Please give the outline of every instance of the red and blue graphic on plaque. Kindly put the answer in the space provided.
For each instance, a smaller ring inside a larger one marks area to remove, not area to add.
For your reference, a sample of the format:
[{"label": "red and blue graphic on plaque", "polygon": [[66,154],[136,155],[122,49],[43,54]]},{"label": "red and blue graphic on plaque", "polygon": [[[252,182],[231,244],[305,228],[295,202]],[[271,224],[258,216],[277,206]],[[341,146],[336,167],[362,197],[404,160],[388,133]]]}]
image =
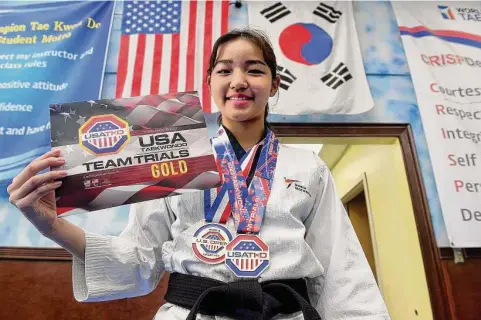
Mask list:
[{"label": "red and blue graphic on plaque", "polygon": [[79,129],[79,143],[82,148],[94,155],[106,155],[118,153],[128,141],[130,138],[130,134],[129,127],[127,122],[112,114],[93,116],[86,121]]},{"label": "red and blue graphic on plaque", "polygon": [[256,278],[269,266],[269,253],[268,246],[258,237],[254,235],[249,235],[243,234],[237,236],[234,240],[227,245],[226,252],[226,265],[231,270],[239,277],[247,277]]},{"label": "red and blue graphic on plaque", "polygon": [[237,231],[240,235],[229,244],[226,253],[226,265],[239,277],[257,277],[269,266],[269,257],[267,245],[263,243],[261,239],[254,235],[259,233],[269,197],[277,160],[278,142],[272,131],[268,129],[259,157],[254,176],[248,188],[245,177],[224,129],[220,128],[213,140],[213,144],[222,170],[224,184],[227,188],[228,195],[234,217],[238,224]]}]

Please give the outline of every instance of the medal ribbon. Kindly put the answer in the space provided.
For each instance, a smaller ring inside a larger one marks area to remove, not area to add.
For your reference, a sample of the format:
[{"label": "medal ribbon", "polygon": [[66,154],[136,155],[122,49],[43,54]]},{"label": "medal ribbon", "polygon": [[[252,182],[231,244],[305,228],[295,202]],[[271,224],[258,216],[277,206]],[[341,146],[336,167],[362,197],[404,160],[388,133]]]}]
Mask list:
[{"label": "medal ribbon", "polygon": [[234,216],[238,223],[237,233],[259,233],[270,193],[275,169],[277,161],[278,141],[271,130],[267,128],[267,134],[264,140],[254,176],[248,188],[246,184],[247,173],[245,176],[233,150],[225,130],[221,127],[213,140],[213,144],[222,170],[224,184],[227,188],[227,192]]},{"label": "medal ribbon", "polygon": [[[229,198],[227,195],[228,187],[224,182],[219,190],[217,187],[217,195],[211,207],[211,198],[214,194],[213,190],[204,190],[204,204],[205,220],[210,223],[211,222],[225,224],[230,216],[231,211],[231,207],[229,202]],[[251,170],[254,159],[259,145],[256,145],[247,152],[240,160],[243,174],[246,178]],[[216,156],[217,167],[222,171],[220,162]]]}]

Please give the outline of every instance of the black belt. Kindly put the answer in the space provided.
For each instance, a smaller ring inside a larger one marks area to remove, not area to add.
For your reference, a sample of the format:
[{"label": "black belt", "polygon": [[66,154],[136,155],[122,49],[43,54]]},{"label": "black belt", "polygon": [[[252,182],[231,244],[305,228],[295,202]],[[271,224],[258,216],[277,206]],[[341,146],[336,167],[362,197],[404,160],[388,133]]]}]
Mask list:
[{"label": "black belt", "polygon": [[288,315],[302,310],[305,320],[322,320],[316,309],[309,302],[306,283],[301,279],[271,281],[260,283],[256,280],[244,280],[228,283],[202,277],[173,273],[170,277],[167,291],[164,298],[168,302],[191,310],[186,320],[195,320],[197,313],[213,316],[218,315],[226,316],[235,319],[268,320],[280,313]]}]

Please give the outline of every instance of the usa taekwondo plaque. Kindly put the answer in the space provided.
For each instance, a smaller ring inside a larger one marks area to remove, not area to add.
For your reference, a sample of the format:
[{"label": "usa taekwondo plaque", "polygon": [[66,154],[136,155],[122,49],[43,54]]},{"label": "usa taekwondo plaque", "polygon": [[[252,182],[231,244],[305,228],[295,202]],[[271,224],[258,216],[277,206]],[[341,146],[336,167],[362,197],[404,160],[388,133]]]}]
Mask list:
[{"label": "usa taekwondo plaque", "polygon": [[216,187],[221,183],[208,135],[208,131],[197,92],[185,92],[161,95],[152,95],[121,99],[108,99],[50,105],[52,147],[60,149],[66,165],[58,169],[67,170],[68,174],[63,180],[62,186],[56,191],[57,215],[64,216],[99,210],[144,201],[176,195],[181,192],[196,191]]}]

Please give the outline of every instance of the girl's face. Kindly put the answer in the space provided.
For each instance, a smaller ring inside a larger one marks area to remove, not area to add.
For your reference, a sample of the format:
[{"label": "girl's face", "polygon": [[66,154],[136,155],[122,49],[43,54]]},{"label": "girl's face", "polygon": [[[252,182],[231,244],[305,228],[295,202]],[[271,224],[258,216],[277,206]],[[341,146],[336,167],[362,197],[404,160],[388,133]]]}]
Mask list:
[{"label": "girl's face", "polygon": [[268,102],[269,97],[276,93],[278,86],[278,80],[273,81],[271,72],[264,60],[262,50],[252,42],[241,38],[222,44],[218,49],[216,63],[209,78],[209,87],[215,103],[222,115],[223,119],[230,121],[247,121],[260,118],[264,119],[265,108]]}]

